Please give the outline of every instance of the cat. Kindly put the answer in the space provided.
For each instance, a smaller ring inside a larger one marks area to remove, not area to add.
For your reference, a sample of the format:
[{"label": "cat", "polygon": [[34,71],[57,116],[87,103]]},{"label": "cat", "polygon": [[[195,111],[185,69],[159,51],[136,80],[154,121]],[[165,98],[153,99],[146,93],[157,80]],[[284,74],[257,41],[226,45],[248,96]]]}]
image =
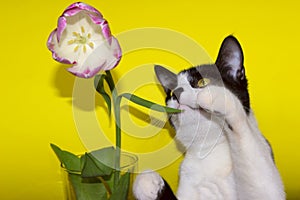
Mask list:
[{"label": "cat", "polygon": [[137,176],[133,188],[133,192],[137,200],[260,200],[281,200],[285,199],[284,187],[279,173],[275,164],[271,147],[269,143],[260,132],[252,110],[251,111],[248,89],[248,83],[245,73],[243,52],[240,44],[234,36],[230,35],[223,40],[215,64],[210,64],[193,67],[182,71],[177,75],[162,66],[155,65],[155,73],[166,94],[166,104],[170,107],[181,109],[182,113],[170,115],[170,122],[176,132],[175,138],[185,150],[185,156],[180,167],[178,191],[176,197],[167,182],[159,174],[153,171],[146,171]]}]

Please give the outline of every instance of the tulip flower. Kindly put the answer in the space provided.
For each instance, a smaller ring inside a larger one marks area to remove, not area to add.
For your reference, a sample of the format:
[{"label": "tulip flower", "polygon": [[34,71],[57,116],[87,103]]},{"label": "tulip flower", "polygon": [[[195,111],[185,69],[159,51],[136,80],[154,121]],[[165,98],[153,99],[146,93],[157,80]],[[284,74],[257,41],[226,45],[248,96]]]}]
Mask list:
[{"label": "tulip flower", "polygon": [[72,65],[72,67],[68,68],[68,71],[79,77],[86,78],[90,78],[96,75],[101,70],[105,71],[110,70],[117,66],[121,58],[121,49],[117,40],[111,33],[107,21],[105,20],[100,12],[91,6],[80,2],[78,2],[68,6],[58,20],[58,26],[50,35],[47,42],[47,47],[52,53],[52,57],[58,62]]},{"label": "tulip flower", "polygon": [[[93,7],[83,3],[79,2],[69,5],[58,20],[58,26],[50,35],[47,42],[47,47],[52,52],[52,56],[57,62],[73,65],[67,70],[77,76],[83,78],[89,78],[94,77],[95,90],[101,94],[107,105],[109,117],[112,109],[114,111],[115,121],[115,128],[116,142],[115,147],[111,148],[110,147],[87,153],[80,158],[72,153],[67,152],[52,144],[51,146],[65,168],[67,169],[76,197],[83,199],[109,199],[125,200],[127,197],[130,179],[129,172],[123,175],[120,174],[121,164],[121,101],[124,98],[144,107],[161,112],[175,113],[181,111],[179,110],[162,106],[141,98],[133,94],[127,93],[119,94],[110,71],[112,69],[117,66],[121,58],[121,49],[117,40],[111,33],[107,22],[103,17],[101,13]],[[94,155],[96,154],[113,165],[111,166],[101,162]],[[89,184],[85,182],[86,178],[93,178]],[[82,190],[82,182],[87,190]],[[106,72],[95,75],[101,70]],[[105,81],[109,87],[103,87]],[[113,183],[113,188],[107,183]],[[105,92],[108,88],[110,92]]]}]

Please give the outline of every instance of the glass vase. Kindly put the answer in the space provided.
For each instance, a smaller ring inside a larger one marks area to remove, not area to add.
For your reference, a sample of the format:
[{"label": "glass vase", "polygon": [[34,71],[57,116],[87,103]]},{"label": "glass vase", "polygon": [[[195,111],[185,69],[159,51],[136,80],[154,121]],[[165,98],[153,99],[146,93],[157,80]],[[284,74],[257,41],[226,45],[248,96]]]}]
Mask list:
[{"label": "glass vase", "polygon": [[[63,166],[61,167],[63,176],[65,195],[65,200],[87,200],[85,199],[93,200],[104,200],[109,199],[112,191],[113,183],[114,178],[112,177],[115,173],[108,177],[97,177],[85,178],[81,177],[81,172],[76,171],[72,171],[66,170]],[[129,183],[128,194],[127,198],[119,200],[134,200],[132,192],[132,186],[135,172],[137,171],[138,163],[138,157],[133,154],[122,152],[120,160],[120,175],[121,177],[128,172],[130,177]]]}]

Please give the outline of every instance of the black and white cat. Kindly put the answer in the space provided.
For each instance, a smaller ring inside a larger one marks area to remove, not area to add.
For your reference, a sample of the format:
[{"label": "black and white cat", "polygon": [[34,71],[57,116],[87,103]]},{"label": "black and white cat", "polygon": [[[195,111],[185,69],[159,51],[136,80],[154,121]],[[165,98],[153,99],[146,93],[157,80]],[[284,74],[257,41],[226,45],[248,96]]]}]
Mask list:
[{"label": "black and white cat", "polygon": [[170,115],[170,121],[176,131],[176,139],[186,150],[185,157],[180,168],[180,180],[176,197],[161,176],[155,172],[148,171],[138,175],[135,181],[133,191],[137,200],[173,200],[177,199],[184,200],[281,200],[285,199],[284,187],[274,162],[271,147],[259,130],[250,105],[247,81],[243,64],[243,54],[241,46],[235,37],[229,35],[222,44],[215,64],[197,66],[181,72],[177,75],[160,66],[155,66],[156,75],[167,95],[166,102],[169,107],[180,109],[184,112]]}]

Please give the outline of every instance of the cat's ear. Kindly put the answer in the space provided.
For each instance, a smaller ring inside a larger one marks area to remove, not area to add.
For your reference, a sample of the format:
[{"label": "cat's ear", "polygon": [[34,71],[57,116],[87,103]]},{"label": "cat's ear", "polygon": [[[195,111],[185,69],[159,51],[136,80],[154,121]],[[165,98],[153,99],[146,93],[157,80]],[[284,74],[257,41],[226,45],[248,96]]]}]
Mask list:
[{"label": "cat's ear", "polygon": [[159,81],[163,87],[166,93],[173,90],[177,87],[177,76],[176,74],[161,66],[157,65],[154,66],[155,72],[155,73]]},{"label": "cat's ear", "polygon": [[216,64],[223,78],[229,77],[236,81],[242,81],[246,79],[245,74],[245,70],[243,65],[244,59],[243,52],[240,44],[237,39],[233,36],[229,36],[224,39],[224,40],[219,51],[218,58],[217,56]]}]

